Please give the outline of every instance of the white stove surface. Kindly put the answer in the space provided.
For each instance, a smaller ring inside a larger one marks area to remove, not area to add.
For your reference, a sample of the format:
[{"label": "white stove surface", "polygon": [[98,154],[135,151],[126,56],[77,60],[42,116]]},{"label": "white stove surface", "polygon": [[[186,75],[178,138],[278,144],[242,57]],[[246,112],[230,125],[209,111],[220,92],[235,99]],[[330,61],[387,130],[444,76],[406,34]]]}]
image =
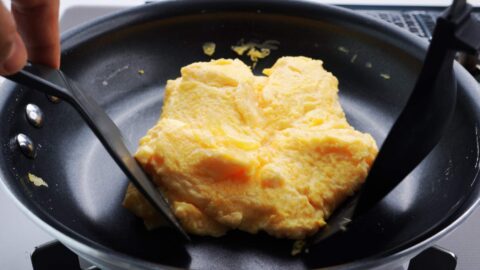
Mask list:
[{"label": "white stove surface", "polygon": [[[32,269],[30,256],[35,247],[55,239],[42,230],[23,214],[5,192],[0,188],[0,215],[1,219],[0,226],[0,269],[10,270],[11,269],[28,270]],[[451,251],[457,255],[458,259],[457,270],[464,270],[479,269],[480,265],[480,219],[480,209],[477,209],[466,221],[450,234],[436,243],[438,245]],[[99,0],[62,0],[61,5],[61,30],[65,31],[74,26],[100,16],[132,6],[142,4],[143,0],[103,0],[99,6]],[[444,0],[431,0],[419,2],[418,0],[404,0],[402,1],[389,1],[387,5],[412,5],[419,4],[424,6],[431,5],[448,5],[452,1]],[[386,0],[325,0],[320,2],[336,4],[368,4],[385,5]],[[480,0],[468,1],[476,5],[480,5]],[[4,4],[9,5],[11,0],[3,0]]]}]

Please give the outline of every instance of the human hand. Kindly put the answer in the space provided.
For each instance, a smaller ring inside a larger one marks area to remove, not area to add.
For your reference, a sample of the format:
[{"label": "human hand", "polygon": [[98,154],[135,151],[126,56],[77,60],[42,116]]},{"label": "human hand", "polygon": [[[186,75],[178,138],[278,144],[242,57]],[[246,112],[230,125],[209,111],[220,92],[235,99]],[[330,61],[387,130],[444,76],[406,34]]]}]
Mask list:
[{"label": "human hand", "polygon": [[7,10],[1,0],[0,1],[0,75],[10,75],[20,70],[26,63],[27,59],[35,63],[46,65],[55,68],[59,68],[60,64],[60,49],[58,19],[59,0],[12,0],[11,13]]}]

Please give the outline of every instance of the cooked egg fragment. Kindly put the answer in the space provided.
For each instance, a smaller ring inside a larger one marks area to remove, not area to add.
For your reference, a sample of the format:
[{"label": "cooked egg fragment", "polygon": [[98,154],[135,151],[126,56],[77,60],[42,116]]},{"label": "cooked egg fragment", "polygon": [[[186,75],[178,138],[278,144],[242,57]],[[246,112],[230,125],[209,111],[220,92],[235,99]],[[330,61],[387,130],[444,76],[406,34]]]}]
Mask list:
[{"label": "cooked egg fragment", "polygon": [[211,56],[215,53],[216,45],[216,44],[212,42],[205,42],[202,47],[204,54],[209,55],[207,56]]},{"label": "cooked egg fragment", "polygon": [[43,186],[48,187],[48,184],[41,178],[31,173],[28,173],[28,178],[30,182],[34,184],[34,185],[38,187]]},{"label": "cooked egg fragment", "polygon": [[[348,124],[338,98],[338,81],[332,74],[323,69],[322,61],[303,57],[283,57],[278,60],[272,68],[264,70],[265,76],[254,76],[250,68],[239,60],[220,59],[209,62],[194,63],[181,69],[181,77],[167,82],[163,110],[160,120],[141,140],[135,156],[168,199],[176,216],[187,231],[199,235],[220,236],[233,228],[252,233],[264,231],[275,237],[301,239],[313,234],[326,224],[325,220],[341,202],[356,191],[364,180],[377,153],[377,147],[372,137],[368,134],[357,131]],[[135,189],[130,187],[124,202],[125,206],[144,219],[149,228],[157,225],[159,218],[148,204]]]}]

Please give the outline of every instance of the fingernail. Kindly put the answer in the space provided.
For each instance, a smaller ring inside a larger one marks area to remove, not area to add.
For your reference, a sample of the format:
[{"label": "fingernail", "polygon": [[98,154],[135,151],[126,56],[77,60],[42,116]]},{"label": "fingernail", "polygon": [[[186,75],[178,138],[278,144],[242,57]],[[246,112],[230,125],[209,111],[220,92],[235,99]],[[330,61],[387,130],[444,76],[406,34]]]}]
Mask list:
[{"label": "fingernail", "polygon": [[16,72],[20,70],[26,63],[27,57],[25,48],[23,42],[18,34],[17,34],[13,43],[10,54],[6,61],[3,64],[1,69],[8,74],[11,74]]}]

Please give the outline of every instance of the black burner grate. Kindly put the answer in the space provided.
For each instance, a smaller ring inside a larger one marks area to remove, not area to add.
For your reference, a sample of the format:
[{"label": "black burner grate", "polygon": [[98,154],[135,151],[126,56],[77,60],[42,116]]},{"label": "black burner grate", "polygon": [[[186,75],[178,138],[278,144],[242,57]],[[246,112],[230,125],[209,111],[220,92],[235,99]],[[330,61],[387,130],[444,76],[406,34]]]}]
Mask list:
[{"label": "black burner grate", "polygon": [[[80,267],[80,261],[77,255],[71,251],[58,241],[54,241],[43,245],[36,248],[35,249],[31,257],[32,264],[34,270],[85,270],[100,270],[98,267],[92,266]],[[427,269],[444,270],[455,270],[457,261],[456,257],[453,253],[438,247],[431,247],[413,258],[410,262],[408,270],[423,270]]]}]

